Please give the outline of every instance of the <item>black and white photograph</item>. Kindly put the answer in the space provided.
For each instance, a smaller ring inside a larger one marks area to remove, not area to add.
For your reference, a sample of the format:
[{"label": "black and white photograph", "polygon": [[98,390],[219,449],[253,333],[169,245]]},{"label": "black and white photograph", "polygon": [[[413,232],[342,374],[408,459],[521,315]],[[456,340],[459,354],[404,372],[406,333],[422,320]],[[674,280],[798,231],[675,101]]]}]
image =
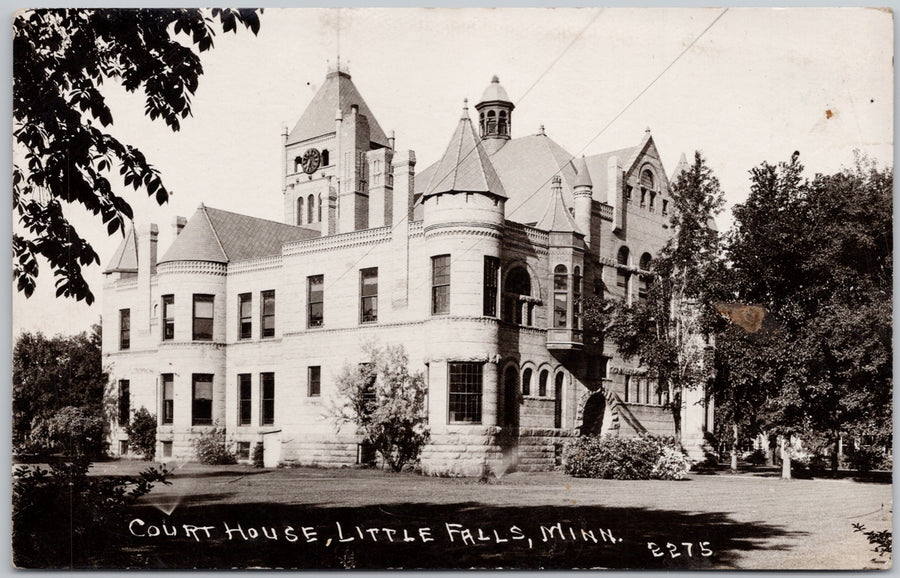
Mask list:
[{"label": "black and white photograph", "polygon": [[894,16],[890,8],[573,8],[23,8],[12,13],[12,566],[23,569],[350,569],[883,570],[892,568]]}]

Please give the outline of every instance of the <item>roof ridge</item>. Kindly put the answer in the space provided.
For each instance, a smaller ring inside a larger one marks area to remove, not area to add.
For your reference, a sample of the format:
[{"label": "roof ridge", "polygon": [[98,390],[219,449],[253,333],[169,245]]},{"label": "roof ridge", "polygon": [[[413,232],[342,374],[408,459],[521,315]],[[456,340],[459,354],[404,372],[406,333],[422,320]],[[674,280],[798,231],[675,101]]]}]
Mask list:
[{"label": "roof ridge", "polygon": [[223,245],[220,239],[217,231],[211,220],[207,211],[207,207],[201,203],[200,209],[203,213],[208,223],[213,234],[215,240],[226,259],[226,262],[230,260],[228,254],[225,250]]},{"label": "roof ridge", "polygon": [[210,210],[217,212],[224,213],[241,217],[254,219],[293,228],[306,229],[305,227],[290,224],[275,220],[236,212],[204,205],[204,207],[207,211]]}]

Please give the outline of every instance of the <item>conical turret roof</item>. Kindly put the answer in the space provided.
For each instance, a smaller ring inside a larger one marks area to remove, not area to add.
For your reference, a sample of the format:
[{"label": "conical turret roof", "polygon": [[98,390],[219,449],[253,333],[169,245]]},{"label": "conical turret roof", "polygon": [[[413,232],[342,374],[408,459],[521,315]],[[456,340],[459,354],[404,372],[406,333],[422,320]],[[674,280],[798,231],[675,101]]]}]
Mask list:
[{"label": "conical turret roof", "polygon": [[133,224],[126,233],[116,250],[107,268],[104,273],[113,273],[117,272],[124,273],[137,273],[138,269],[137,247],[136,233]]},{"label": "conical turret roof", "polygon": [[682,153],[678,162],[669,179],[670,183],[674,183],[677,178],[681,173],[686,171],[690,169],[690,165],[688,162],[684,153]]},{"label": "conical turret roof", "polygon": [[451,192],[477,192],[490,193],[499,197],[508,198],[487,153],[476,135],[466,106],[464,107],[463,114],[446,150],[433,173],[424,193],[425,197],[440,193]]},{"label": "conical turret roof", "polygon": [[558,175],[553,178],[553,185],[551,189],[551,195],[546,209],[542,217],[537,223],[535,227],[539,229],[551,232],[575,232],[583,235],[576,223],[563,198],[562,191],[561,179]]},{"label": "conical turret roof", "polygon": [[587,165],[585,157],[583,156],[573,162],[576,174],[573,184],[572,183],[573,188],[578,187],[592,187],[593,185]]}]

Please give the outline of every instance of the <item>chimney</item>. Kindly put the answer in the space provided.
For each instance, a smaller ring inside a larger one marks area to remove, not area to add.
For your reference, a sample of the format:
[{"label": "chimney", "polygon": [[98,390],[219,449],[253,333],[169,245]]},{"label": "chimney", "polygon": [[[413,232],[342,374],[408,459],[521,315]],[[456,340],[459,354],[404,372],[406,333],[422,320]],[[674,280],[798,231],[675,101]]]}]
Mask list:
[{"label": "chimney", "polygon": [[136,310],[132,315],[133,328],[139,333],[146,333],[150,332],[151,306],[151,277],[156,274],[158,233],[158,226],[152,223],[139,225],[137,231],[138,285],[139,297],[136,303]]},{"label": "chimney", "polygon": [[413,213],[413,206],[416,156],[413,150],[395,152],[392,160],[393,182],[391,219],[392,229],[391,254],[393,255],[393,270],[391,292],[392,307],[394,311],[401,310],[408,310],[409,272],[409,223],[412,219]]},{"label": "chimney", "polygon": [[173,221],[173,239],[177,238],[182,230],[185,226],[187,222],[186,218],[182,216],[176,216]]},{"label": "chimney", "polygon": [[391,130],[388,139],[388,144],[390,149],[393,150],[395,147],[395,134],[394,130]]}]

